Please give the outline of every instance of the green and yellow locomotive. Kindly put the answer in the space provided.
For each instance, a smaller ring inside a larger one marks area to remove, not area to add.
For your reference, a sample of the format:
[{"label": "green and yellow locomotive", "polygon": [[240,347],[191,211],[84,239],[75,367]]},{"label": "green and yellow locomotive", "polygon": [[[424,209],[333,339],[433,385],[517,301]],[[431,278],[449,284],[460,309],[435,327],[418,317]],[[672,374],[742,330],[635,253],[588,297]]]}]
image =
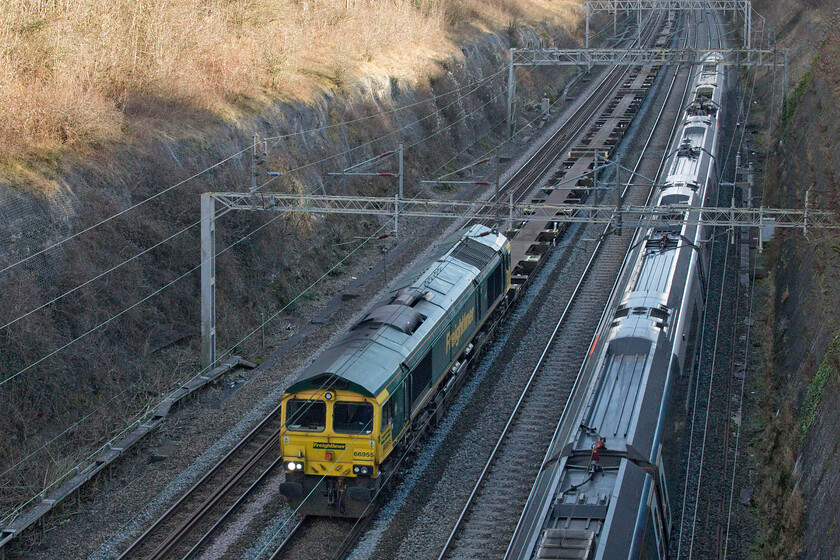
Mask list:
[{"label": "green and yellow locomotive", "polygon": [[287,477],[280,490],[300,513],[310,515],[360,517],[373,513],[370,504],[394,467],[391,462],[412,435],[439,417],[465,375],[469,361],[476,356],[504,307],[510,283],[510,244],[504,236],[478,224],[456,233],[435,249],[435,254],[409,274],[406,281],[334,345],[317,358],[290,386],[283,398],[284,429],[279,441]]}]

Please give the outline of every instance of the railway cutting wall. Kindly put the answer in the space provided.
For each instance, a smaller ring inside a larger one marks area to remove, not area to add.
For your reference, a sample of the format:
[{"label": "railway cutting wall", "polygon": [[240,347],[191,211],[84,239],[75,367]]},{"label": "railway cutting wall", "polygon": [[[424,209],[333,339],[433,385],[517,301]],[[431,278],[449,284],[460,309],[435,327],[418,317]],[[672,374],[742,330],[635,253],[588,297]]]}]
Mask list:
[{"label": "railway cutting wall", "polygon": [[[832,558],[840,555],[840,499],[840,472],[837,468],[840,439],[840,237],[837,233],[811,232],[806,239],[800,231],[779,235],[763,258],[768,274],[759,284],[758,320],[763,360],[758,366],[754,389],[759,396],[756,408],[746,422],[754,434],[749,453],[756,461],[750,476],[757,484],[753,503],[765,525],[758,533],[754,551],[758,558]],[[790,0],[782,2],[755,2],[756,8],[767,16],[778,31],[779,46],[791,48],[790,87],[781,120],[763,140],[768,153],[765,204],[803,207],[807,190],[809,205],[840,210],[840,118],[840,12],[832,2],[816,0]],[[769,107],[764,98],[759,106]]]}]

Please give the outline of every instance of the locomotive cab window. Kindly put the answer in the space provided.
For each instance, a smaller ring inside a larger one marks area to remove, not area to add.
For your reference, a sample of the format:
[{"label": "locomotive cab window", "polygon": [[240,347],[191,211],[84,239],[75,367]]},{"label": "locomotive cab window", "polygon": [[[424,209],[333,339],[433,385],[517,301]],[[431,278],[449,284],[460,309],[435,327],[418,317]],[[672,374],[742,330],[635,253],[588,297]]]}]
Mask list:
[{"label": "locomotive cab window", "polygon": [[371,434],[373,426],[373,407],[371,404],[362,402],[336,402],[333,408],[333,429],[336,433],[355,434]]},{"label": "locomotive cab window", "polygon": [[299,399],[292,399],[287,402],[286,409],[286,423],[289,430],[300,431],[324,431],[326,424],[326,404],[321,401],[311,401]]}]

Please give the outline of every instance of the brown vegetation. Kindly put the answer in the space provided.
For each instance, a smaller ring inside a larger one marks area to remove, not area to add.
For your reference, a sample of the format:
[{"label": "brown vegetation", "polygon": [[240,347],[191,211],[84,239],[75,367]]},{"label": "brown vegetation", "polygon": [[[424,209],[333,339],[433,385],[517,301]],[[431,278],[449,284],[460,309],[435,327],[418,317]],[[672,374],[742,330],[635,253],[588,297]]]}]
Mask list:
[{"label": "brown vegetation", "polygon": [[[752,427],[758,436],[750,444],[750,455],[759,470],[756,484],[755,505],[761,525],[755,535],[751,559],[787,559],[801,549],[805,507],[801,490],[797,488],[794,470],[800,443],[797,430],[795,396],[786,393],[786,376],[775,360],[775,329],[779,329],[775,314],[775,278],[771,276],[759,284],[757,298],[764,303],[758,317],[758,339],[762,341],[761,362],[757,369],[758,406],[751,416]],[[777,247],[764,257],[769,262],[775,262],[778,257]]]},{"label": "brown vegetation", "polygon": [[[274,190],[354,189],[326,181],[327,172],[391,148],[398,138],[411,147],[405,170],[414,179],[437,168],[504,117],[503,43],[533,36],[518,26],[550,19],[556,28],[577,23],[567,12],[577,0],[118,0],[106,4],[92,0],[14,0],[0,3],[0,207],[11,238],[0,241],[0,265],[4,266],[128,207],[244,148],[253,134],[288,137],[269,153],[271,169],[306,168],[271,184]],[[38,494],[197,371],[198,284],[195,272],[76,343],[78,337],[188,272],[197,262],[197,193],[241,189],[248,183],[249,158],[245,154],[80,237],[0,275],[0,317],[11,320],[106,271],[184,228],[183,234],[61,300],[0,331],[0,379],[38,363],[2,387],[0,419],[0,519],[23,500]],[[262,351],[254,338],[241,343],[263,314],[270,316],[349,251],[346,241],[382,226],[371,221],[321,220],[310,230],[283,219],[218,258],[219,346],[253,358]],[[227,218],[217,234],[217,247],[227,247],[269,222],[272,216],[248,214]],[[519,94],[562,91],[561,70],[521,75]],[[461,65],[463,44],[474,50],[468,69]],[[371,194],[383,194],[388,183],[365,184]],[[465,86],[491,74],[497,77],[474,88]],[[480,39],[491,28],[503,38]],[[372,75],[371,88],[364,91],[358,85]],[[407,105],[411,108],[385,115],[379,113]]]},{"label": "brown vegetation", "polygon": [[576,0],[117,0],[11,0],[0,3],[0,145],[4,145],[0,162],[17,177],[27,171],[34,155],[41,159],[62,149],[124,139],[152,121],[152,128],[160,128],[174,116],[176,123],[194,112],[209,111],[217,116],[234,118],[246,107],[271,98],[306,100],[318,89],[346,87],[349,79],[360,74],[417,77],[427,73],[434,57],[453,51],[455,37],[462,39],[468,27],[477,30],[502,29],[521,20],[556,19],[561,12],[567,17]]}]

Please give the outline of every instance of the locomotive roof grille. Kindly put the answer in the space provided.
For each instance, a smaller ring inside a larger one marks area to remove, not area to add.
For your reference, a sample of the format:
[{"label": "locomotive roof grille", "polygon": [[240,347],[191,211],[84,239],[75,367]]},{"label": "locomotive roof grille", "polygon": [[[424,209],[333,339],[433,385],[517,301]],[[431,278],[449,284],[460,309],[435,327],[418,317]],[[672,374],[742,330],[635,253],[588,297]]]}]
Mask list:
[{"label": "locomotive roof grille", "polygon": [[452,257],[481,270],[491,261],[496,254],[496,252],[492,247],[468,238],[455,248],[451,254]]}]

